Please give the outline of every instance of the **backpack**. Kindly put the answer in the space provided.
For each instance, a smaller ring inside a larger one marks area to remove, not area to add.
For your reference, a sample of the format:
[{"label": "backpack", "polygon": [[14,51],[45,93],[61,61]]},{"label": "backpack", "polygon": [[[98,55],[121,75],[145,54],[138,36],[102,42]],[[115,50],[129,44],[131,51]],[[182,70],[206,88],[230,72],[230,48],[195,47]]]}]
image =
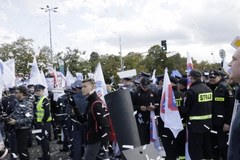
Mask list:
[{"label": "backpack", "polygon": [[[109,115],[108,109],[106,108],[105,110],[107,121],[109,125],[110,129],[110,134],[109,132],[110,136],[109,134],[110,141],[115,142],[116,142],[116,137],[112,123],[111,119]],[[94,102],[93,103],[91,107],[91,112],[93,116],[95,123],[95,131],[98,132],[98,124],[95,116],[93,112],[93,108],[96,103],[100,103],[102,104],[104,103],[100,100],[98,100]]]}]

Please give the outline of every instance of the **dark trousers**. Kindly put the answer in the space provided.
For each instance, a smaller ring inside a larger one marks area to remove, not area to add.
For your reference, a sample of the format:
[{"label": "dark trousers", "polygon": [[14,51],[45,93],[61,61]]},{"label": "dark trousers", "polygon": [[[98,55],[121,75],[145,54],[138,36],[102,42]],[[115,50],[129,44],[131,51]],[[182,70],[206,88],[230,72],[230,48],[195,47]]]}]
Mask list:
[{"label": "dark trousers", "polygon": [[141,143],[141,145],[149,144],[150,142],[150,125],[148,124],[142,123],[144,124],[137,124],[139,135]]},{"label": "dark trousers", "polygon": [[228,159],[227,158],[227,152],[228,148],[227,144],[228,138],[227,132],[224,132],[223,130],[223,126],[214,126],[213,125],[212,130],[217,132],[217,134],[212,133],[212,146],[213,152],[212,150],[213,156],[213,158],[216,160],[220,159],[221,157],[224,160]]},{"label": "dark trousers", "polygon": [[36,135],[39,136],[41,138],[40,143],[42,150],[43,153],[42,158],[45,160],[49,160],[50,158],[50,153],[49,138],[49,134],[51,134],[51,123],[49,122],[47,122],[43,124],[37,123],[36,125],[36,129],[42,129],[42,132],[39,134]]},{"label": "dark trousers", "polygon": [[177,158],[176,142],[173,134],[169,128],[164,128],[160,134],[164,149],[165,149],[166,155],[165,159],[168,160],[172,160]]},{"label": "dark trousers", "polygon": [[180,131],[178,135],[177,134],[176,143],[177,151],[177,155],[180,160],[183,159],[184,159],[185,155],[185,151],[186,135],[186,127],[184,127],[184,130]]},{"label": "dark trousers", "polygon": [[72,138],[72,132],[71,134],[72,130],[71,132],[72,127],[71,124],[71,120],[68,118],[65,119],[65,120],[60,123],[60,125],[63,131],[63,135],[64,139],[63,144],[63,148],[68,149],[69,149],[68,145],[70,145],[70,141]]},{"label": "dark trousers", "polygon": [[29,132],[29,129],[17,129],[16,132],[17,145],[17,149],[20,160],[29,160],[28,144],[28,140],[27,140]]},{"label": "dark trousers", "polygon": [[211,134],[209,130],[209,132],[201,133],[197,133],[193,132],[190,130],[188,130],[188,146],[189,154],[191,158],[191,159],[195,160],[208,159],[212,159],[211,141]]},{"label": "dark trousers", "polygon": [[[55,120],[57,118],[53,117],[53,119],[51,123],[53,131],[54,138],[52,139],[57,140],[58,138],[58,134],[61,132],[59,126]],[[49,138],[50,141],[52,138],[50,133]]]},{"label": "dark trousers", "polygon": [[72,133],[73,143],[73,160],[77,160],[81,159],[82,155],[83,157],[82,148],[84,144],[84,137],[86,129],[86,126],[78,124],[78,123],[73,122],[73,129]]},{"label": "dark trousers", "polygon": [[11,151],[11,154],[10,159],[13,160],[18,159],[14,157],[18,156],[17,155],[17,145],[16,134],[15,130],[11,130],[13,131],[8,131],[10,132],[7,131],[6,135],[9,142],[9,146]]},{"label": "dark trousers", "polygon": [[33,143],[33,140],[32,129],[29,129],[27,140],[28,142],[28,147],[31,147]]},{"label": "dark trousers", "polygon": [[101,143],[99,142],[100,143],[91,144],[87,144],[85,148],[84,160],[95,160],[97,157],[97,155],[100,149]]}]

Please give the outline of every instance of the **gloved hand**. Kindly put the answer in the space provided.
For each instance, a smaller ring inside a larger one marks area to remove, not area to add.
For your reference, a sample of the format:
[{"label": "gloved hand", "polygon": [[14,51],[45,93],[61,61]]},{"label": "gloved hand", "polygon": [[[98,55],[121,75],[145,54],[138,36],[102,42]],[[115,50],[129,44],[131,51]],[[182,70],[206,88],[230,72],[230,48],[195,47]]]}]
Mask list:
[{"label": "gloved hand", "polygon": [[85,124],[87,121],[87,115],[85,114],[80,114],[77,118],[77,120],[80,122],[78,123]]}]

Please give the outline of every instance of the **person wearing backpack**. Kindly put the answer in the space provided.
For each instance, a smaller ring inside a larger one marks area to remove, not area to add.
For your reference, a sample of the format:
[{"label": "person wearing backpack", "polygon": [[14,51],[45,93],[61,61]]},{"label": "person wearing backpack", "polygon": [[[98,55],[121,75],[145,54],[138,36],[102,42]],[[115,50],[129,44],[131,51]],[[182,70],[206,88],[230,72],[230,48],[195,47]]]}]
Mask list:
[{"label": "person wearing backpack", "polygon": [[87,120],[88,126],[87,124],[86,140],[86,144],[84,158],[86,160],[91,160],[96,159],[98,153],[102,146],[104,151],[107,153],[109,140],[110,140],[110,127],[108,119],[106,110],[103,106],[101,100],[98,96],[95,90],[95,83],[93,79],[87,79],[82,81],[82,94],[87,97],[86,100],[88,101],[88,105],[86,111],[86,116],[82,116],[82,120],[80,117],[80,121],[82,121]]}]

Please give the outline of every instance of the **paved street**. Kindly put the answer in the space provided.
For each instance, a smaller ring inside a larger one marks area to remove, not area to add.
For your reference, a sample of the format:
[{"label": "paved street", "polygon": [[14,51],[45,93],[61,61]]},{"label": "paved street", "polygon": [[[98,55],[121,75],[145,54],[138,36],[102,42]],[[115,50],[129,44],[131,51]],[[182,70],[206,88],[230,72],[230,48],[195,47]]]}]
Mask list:
[{"label": "paved street", "polygon": [[[52,140],[50,145],[51,153],[51,160],[71,160],[71,157],[70,159],[69,154],[71,152],[60,152],[59,150],[61,147],[61,145],[56,143],[57,142],[55,139],[53,142]],[[34,143],[34,144],[30,149],[29,147],[30,159],[33,160],[37,160],[37,158],[41,156],[42,152],[41,150],[41,146],[40,145],[36,145],[36,143]],[[8,155],[6,159],[11,159],[9,158],[10,156]]]}]

